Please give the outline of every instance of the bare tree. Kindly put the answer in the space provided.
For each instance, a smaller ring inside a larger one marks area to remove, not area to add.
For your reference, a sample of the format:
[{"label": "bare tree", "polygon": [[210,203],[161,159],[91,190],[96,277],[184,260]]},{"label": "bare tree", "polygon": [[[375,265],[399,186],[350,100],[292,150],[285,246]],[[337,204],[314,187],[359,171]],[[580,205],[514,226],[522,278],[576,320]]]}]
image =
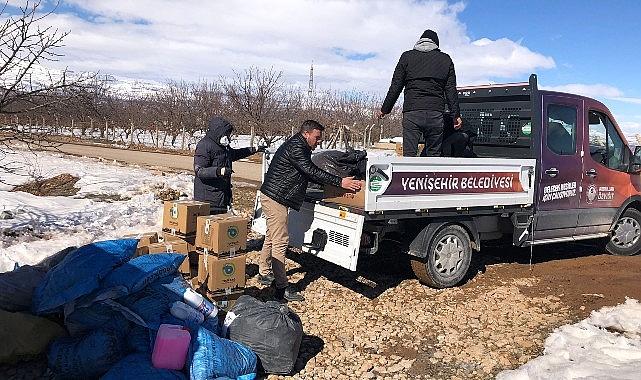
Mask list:
[{"label": "bare tree", "polygon": [[231,104],[241,118],[241,122],[249,124],[251,136],[256,135],[263,139],[268,146],[289,134],[288,129],[283,128],[283,116],[287,117],[288,95],[282,83],[282,72],[278,72],[272,69],[263,70],[253,67],[241,73],[235,73],[235,77],[231,81],[222,79],[223,87]]},{"label": "bare tree", "polygon": [[[6,2],[0,10],[0,19],[4,20],[0,25],[0,95],[0,115],[16,115],[24,113],[33,113],[82,95],[86,85],[90,84],[93,75],[84,74],[74,75],[69,70],[55,71],[46,69],[42,64],[57,60],[60,55],[56,52],[63,44],[63,40],[69,32],[61,31],[51,26],[43,26],[44,21],[51,13],[39,13],[41,2],[30,2],[28,0],[17,15],[8,14]],[[10,143],[21,141],[27,144],[30,148],[48,146],[54,144],[49,140],[50,130],[44,126],[36,128],[32,125],[25,126],[16,122],[0,125],[0,154],[6,154]],[[0,164],[0,171],[9,169],[15,171],[15,167],[8,168]]]}]

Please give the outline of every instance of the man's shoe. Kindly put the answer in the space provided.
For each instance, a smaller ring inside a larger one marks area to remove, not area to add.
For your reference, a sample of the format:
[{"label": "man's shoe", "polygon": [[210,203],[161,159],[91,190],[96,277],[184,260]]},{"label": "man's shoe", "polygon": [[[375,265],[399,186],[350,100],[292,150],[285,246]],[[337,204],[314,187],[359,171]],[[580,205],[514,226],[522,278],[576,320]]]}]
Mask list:
[{"label": "man's shoe", "polygon": [[271,274],[263,275],[258,274],[258,282],[263,285],[266,286],[271,286],[273,282],[275,279],[275,277],[270,273]]},{"label": "man's shoe", "polygon": [[292,286],[291,285],[284,289],[284,291],[283,298],[288,301],[291,302],[301,302],[305,300],[304,296],[299,292]]}]

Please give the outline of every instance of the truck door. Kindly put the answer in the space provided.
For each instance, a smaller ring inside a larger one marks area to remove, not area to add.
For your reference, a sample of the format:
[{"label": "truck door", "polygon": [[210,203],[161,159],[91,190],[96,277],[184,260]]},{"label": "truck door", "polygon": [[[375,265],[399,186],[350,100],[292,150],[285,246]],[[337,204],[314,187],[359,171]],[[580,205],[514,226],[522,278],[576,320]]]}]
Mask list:
[{"label": "truck door", "polygon": [[608,232],[620,206],[630,195],[630,180],[629,167],[632,154],[621,135],[607,109],[598,102],[585,99],[587,123],[583,147],[585,154],[583,162],[583,171],[582,194],[580,200],[581,210],[576,231],[577,235],[602,234]]},{"label": "truck door", "polygon": [[543,99],[543,111],[541,141],[541,171],[537,197],[537,216],[534,236],[534,240],[561,239],[571,238],[574,234],[578,219],[579,199],[579,188],[582,176],[582,159],[581,155],[582,131],[582,100],[572,97],[566,97],[559,95],[549,96],[545,95]]}]

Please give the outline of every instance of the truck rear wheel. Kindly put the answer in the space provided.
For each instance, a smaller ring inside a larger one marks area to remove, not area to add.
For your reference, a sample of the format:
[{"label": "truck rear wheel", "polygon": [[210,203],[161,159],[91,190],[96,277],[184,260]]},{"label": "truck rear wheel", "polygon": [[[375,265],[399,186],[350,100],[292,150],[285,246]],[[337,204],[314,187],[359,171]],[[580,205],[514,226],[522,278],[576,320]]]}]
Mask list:
[{"label": "truck rear wheel", "polygon": [[629,256],[638,254],[641,250],[641,212],[635,209],[631,208],[626,210],[618,219],[612,232],[612,236],[606,246],[606,250],[610,253],[616,255],[622,255]]},{"label": "truck rear wheel", "polygon": [[458,225],[447,225],[435,234],[429,245],[425,258],[418,258],[412,257],[411,262],[412,269],[419,280],[423,283],[431,287],[438,288],[445,288],[454,286],[460,283],[467,273],[470,266],[472,253],[471,242],[468,232],[462,227]]}]

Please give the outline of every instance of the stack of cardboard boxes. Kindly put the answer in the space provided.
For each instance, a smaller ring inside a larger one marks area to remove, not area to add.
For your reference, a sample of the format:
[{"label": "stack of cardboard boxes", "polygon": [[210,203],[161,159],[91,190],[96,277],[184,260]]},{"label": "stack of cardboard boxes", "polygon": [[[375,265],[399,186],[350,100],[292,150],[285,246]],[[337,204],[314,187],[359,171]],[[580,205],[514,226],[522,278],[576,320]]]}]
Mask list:
[{"label": "stack of cardboard boxes", "polygon": [[140,239],[135,256],[168,252],[184,254],[186,259],[179,268],[179,272],[189,278],[196,289],[217,303],[218,307],[225,310],[232,306],[239,297],[244,293],[246,257],[243,251],[246,250],[248,223],[247,219],[229,214],[217,215],[209,215],[209,203],[188,200],[165,202],[163,214],[163,230],[160,236],[156,232],[126,236],[130,238]]},{"label": "stack of cardboard boxes", "polygon": [[188,276],[194,276],[197,270],[197,257],[195,245],[196,229],[196,223],[198,216],[209,215],[209,204],[205,202],[201,202],[189,200],[184,200],[180,201],[168,201],[164,203],[163,218],[162,242],[156,244],[149,247],[150,253],[172,252],[184,254],[188,257],[179,268],[179,272]]},{"label": "stack of cardboard boxes", "polygon": [[195,280],[199,289],[206,290],[208,296],[215,301],[220,308],[227,309],[232,306],[239,297],[244,293],[245,283],[246,254],[242,253],[246,248],[247,236],[247,219],[229,214],[220,215],[203,216],[197,217],[197,231],[195,243],[198,257],[198,275]]}]

